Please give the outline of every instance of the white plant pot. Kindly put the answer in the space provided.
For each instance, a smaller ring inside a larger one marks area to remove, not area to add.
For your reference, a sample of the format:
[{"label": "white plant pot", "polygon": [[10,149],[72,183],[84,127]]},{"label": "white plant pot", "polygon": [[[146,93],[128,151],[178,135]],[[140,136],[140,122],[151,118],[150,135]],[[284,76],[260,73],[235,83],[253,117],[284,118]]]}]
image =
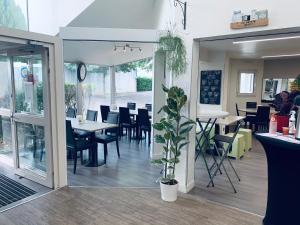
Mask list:
[{"label": "white plant pot", "polygon": [[174,185],[172,185],[164,184],[160,182],[161,196],[162,200],[169,202],[173,202],[177,200],[178,184],[178,183]]}]

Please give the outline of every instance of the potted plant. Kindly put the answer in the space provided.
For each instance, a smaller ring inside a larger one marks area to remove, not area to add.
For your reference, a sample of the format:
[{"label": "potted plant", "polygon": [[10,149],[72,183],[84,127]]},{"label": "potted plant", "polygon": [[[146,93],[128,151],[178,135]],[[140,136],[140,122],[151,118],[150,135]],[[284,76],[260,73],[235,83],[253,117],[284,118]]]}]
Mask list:
[{"label": "potted plant", "polygon": [[182,149],[189,143],[188,138],[188,134],[193,127],[193,125],[196,123],[182,115],[182,110],[187,101],[187,97],[182,89],[178,87],[174,86],[169,89],[163,86],[163,90],[167,96],[166,104],[160,109],[158,113],[165,113],[165,116],[158,122],[153,125],[153,128],[160,133],[155,135],[155,142],[162,145],[163,153],[161,158],[153,161],[154,163],[159,164],[163,166],[163,175],[160,180],[161,196],[163,200],[168,201],[176,201],[177,198],[178,182],[175,178],[175,172],[176,164],[179,163],[179,157]]},{"label": "potted plant", "polygon": [[168,69],[173,72],[174,75],[177,76],[185,72],[187,63],[186,58],[186,49],[184,43],[184,42],[179,36],[175,36],[168,32],[168,34],[160,37],[159,42],[158,50],[159,52],[163,52],[166,54],[167,62]]}]

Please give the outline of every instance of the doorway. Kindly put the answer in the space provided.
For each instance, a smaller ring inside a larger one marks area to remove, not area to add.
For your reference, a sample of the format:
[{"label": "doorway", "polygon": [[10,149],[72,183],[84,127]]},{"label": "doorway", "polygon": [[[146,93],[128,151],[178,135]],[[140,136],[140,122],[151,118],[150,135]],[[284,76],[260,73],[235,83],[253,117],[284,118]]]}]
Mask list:
[{"label": "doorway", "polygon": [[14,173],[22,177],[26,178],[49,188],[53,188],[53,177],[51,140],[49,88],[49,46],[45,47],[41,44],[29,44],[20,40],[16,43],[10,40],[0,41],[1,50],[0,59],[1,76],[0,89],[0,159],[2,164],[13,169]]}]

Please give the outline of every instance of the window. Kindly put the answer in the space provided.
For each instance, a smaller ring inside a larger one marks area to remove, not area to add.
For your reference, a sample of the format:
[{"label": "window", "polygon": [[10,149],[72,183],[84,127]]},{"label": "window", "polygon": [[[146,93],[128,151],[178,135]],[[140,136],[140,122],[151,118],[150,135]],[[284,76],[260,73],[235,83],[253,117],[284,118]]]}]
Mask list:
[{"label": "window", "polygon": [[239,90],[238,94],[241,95],[253,95],[255,91],[255,73],[253,72],[246,72],[244,71],[239,73]]}]

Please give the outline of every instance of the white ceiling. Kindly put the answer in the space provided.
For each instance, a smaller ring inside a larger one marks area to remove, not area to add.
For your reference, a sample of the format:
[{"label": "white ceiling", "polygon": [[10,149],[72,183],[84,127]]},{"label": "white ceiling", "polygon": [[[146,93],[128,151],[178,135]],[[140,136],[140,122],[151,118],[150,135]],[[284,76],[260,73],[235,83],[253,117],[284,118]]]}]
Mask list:
[{"label": "white ceiling", "polygon": [[137,48],[133,52],[128,49],[125,53],[120,47],[117,51],[114,51],[114,46],[124,46],[126,43],[119,43],[100,41],[64,41],[64,61],[69,62],[78,62],[80,61],[85,63],[101,65],[117,65],[138,60],[143,58],[152,57],[154,52],[155,44],[149,43],[127,43],[131,46],[136,47],[141,47],[142,51],[141,53]]},{"label": "white ceiling", "polygon": [[158,21],[159,6],[160,6],[159,2],[163,0],[95,0],[92,4],[71,22],[68,26],[79,27],[91,27],[112,28],[147,29],[154,29]]},{"label": "white ceiling", "polygon": [[[205,48],[211,51],[216,51],[227,52],[231,58],[240,58],[259,59],[263,56],[284,55],[296,54],[300,54],[300,38],[295,39],[270,41],[262,42],[253,42],[237,44],[233,44],[234,41],[249,40],[245,38],[239,39],[229,39],[213,41],[201,41],[200,46]],[[276,36],[271,36],[256,38],[252,38],[252,40],[262,39],[276,37],[283,37],[278,35]]]}]

